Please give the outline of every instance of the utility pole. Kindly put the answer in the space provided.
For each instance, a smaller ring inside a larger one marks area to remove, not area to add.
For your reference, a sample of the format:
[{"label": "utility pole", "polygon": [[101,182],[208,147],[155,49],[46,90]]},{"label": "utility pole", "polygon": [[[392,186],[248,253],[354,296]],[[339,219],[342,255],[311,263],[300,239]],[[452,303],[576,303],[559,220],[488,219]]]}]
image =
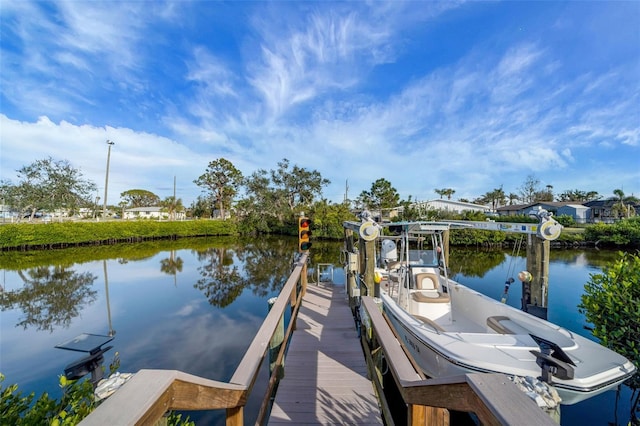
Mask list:
[{"label": "utility pole", "polygon": [[105,185],[104,199],[103,210],[103,219],[106,219],[107,201],[108,182],[109,174],[110,157],[111,147],[115,144],[113,141],[107,140],[106,142],[108,145],[108,152],[106,168]]}]

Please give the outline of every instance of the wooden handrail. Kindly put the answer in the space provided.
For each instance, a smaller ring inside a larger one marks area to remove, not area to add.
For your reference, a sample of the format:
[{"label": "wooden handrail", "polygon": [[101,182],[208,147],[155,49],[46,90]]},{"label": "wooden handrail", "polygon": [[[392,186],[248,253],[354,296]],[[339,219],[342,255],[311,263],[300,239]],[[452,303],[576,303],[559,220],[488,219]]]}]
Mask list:
[{"label": "wooden handrail", "polygon": [[[141,370],[116,392],[106,400],[81,422],[81,426],[106,425],[131,425],[154,424],[169,410],[204,410],[227,409],[227,426],[239,426],[243,424],[243,409],[257,377],[272,338],[288,304],[294,307],[290,325],[285,336],[285,343],[295,327],[296,315],[305,290],[306,280],[306,265],[308,254],[303,253],[295,264],[291,274],[232,377],[229,383],[216,381],[174,370]],[[296,294],[299,280],[302,286],[301,295]],[[284,344],[277,362],[282,363]]]},{"label": "wooden handrail", "polygon": [[174,370],[149,370],[143,369],[138,372],[120,389],[99,406],[87,417],[80,423],[84,426],[121,425],[132,425],[153,424],[169,410],[197,410],[220,409],[244,405],[246,401],[246,389],[242,386],[211,380]]},{"label": "wooden handrail", "polygon": [[[415,410],[415,406],[447,408],[451,410],[475,413],[483,425],[518,425],[525,424],[548,425],[557,425],[536,403],[519,390],[515,384],[502,374],[487,374],[477,373],[437,379],[422,379],[409,359],[379,308],[371,297],[365,296],[361,300],[370,320],[376,339],[384,353],[387,363],[402,397],[409,408],[409,425],[424,424],[426,417],[420,410]],[[439,424],[448,424],[447,418]]]},{"label": "wooden handrail", "polygon": [[275,365],[270,375],[266,393],[261,405],[256,423],[261,425],[270,407],[271,401],[271,396],[276,385],[279,381],[281,377],[281,370],[285,358],[285,354],[288,346],[287,343],[296,327],[296,319],[302,303],[302,297],[304,296],[306,285],[306,271],[303,267],[302,284],[302,291],[294,298],[295,292],[291,292],[291,303],[294,304],[291,315],[292,320],[289,323],[283,337],[282,343],[274,361]]},{"label": "wooden handrail", "polygon": [[270,342],[289,299],[289,295],[295,291],[297,283],[300,278],[302,270],[306,263],[308,254],[303,254],[300,259],[296,264],[292,273],[286,283],[280,294],[260,328],[232,377],[229,382],[246,386],[250,390],[257,375],[257,372],[264,358]]}]

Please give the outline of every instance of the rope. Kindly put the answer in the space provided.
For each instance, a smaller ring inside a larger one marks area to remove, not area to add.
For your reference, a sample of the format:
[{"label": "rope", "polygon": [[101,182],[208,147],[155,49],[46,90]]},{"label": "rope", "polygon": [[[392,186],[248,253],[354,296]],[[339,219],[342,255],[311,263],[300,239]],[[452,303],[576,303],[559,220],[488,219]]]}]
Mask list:
[{"label": "rope", "polygon": [[522,244],[525,235],[521,235],[520,239],[516,243],[513,248],[510,262],[507,273],[507,278],[505,282],[504,292],[501,298],[501,303],[506,303],[508,297],[508,293],[510,285],[515,281],[512,276],[515,271],[515,267],[516,259],[519,255]]}]

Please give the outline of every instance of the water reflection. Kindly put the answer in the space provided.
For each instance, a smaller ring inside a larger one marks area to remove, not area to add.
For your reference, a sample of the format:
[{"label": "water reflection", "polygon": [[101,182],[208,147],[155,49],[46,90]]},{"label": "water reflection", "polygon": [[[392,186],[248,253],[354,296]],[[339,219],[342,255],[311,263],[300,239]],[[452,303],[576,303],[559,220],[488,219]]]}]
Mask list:
[{"label": "water reflection", "polygon": [[[247,244],[237,244],[230,248],[220,247],[197,251],[197,257],[201,264],[198,268],[201,278],[194,284],[194,288],[202,291],[211,305],[218,307],[225,307],[231,304],[246,289],[250,289],[255,296],[262,298],[281,288],[291,272],[291,262],[286,260],[292,259],[292,254],[295,247],[292,240],[282,239],[268,241],[263,239],[259,241],[252,241]],[[242,273],[239,269],[238,264],[242,265]]]},{"label": "water reflection", "polygon": [[169,252],[170,254],[168,258],[161,260],[160,265],[161,265],[160,269],[163,273],[174,276],[174,286],[177,286],[177,273],[182,271],[184,261],[178,256],[176,256],[176,250],[171,249]]},{"label": "water reflection", "polygon": [[198,260],[204,264],[198,268],[201,277],[194,285],[195,288],[203,292],[209,302],[212,306],[225,307],[229,305],[241,294],[246,282],[240,273],[238,266],[233,264],[233,258],[234,250],[229,250],[222,248],[213,248],[208,250],[202,251],[197,253]]},{"label": "water reflection", "polygon": [[110,302],[109,291],[108,273],[106,260],[103,260],[103,270],[105,286],[105,293],[107,310],[108,324],[108,336],[113,337],[115,334],[115,330],[113,329],[112,322]]},{"label": "water reflection", "polygon": [[20,309],[24,315],[16,325],[25,329],[33,326],[38,330],[47,330],[51,332],[57,327],[68,327],[73,319],[78,316],[83,307],[94,302],[97,292],[90,287],[97,277],[89,272],[76,272],[69,267],[59,266],[41,266],[16,272],[23,282],[23,287],[5,292],[0,299],[0,304],[2,311],[14,309]]},{"label": "water reflection", "polygon": [[[7,378],[5,383],[17,383],[27,392],[48,392],[56,397],[59,390],[57,377],[76,356],[53,348],[57,344],[82,333],[113,334],[111,316],[118,331],[113,351],[122,354],[121,372],[134,372],[144,368],[175,369],[215,380],[228,381],[268,312],[267,299],[278,294],[289,275],[297,245],[296,238],[266,238],[243,240],[228,238],[200,238],[25,253],[0,253],[0,269],[4,270],[6,292],[1,296],[0,347],[1,368]],[[600,267],[615,257],[615,252],[553,249],[551,253],[549,307],[550,320],[581,334],[590,335],[576,307],[590,273],[598,272]],[[523,251],[516,257],[508,250],[489,251],[451,247],[451,273],[464,284],[492,297],[500,299],[508,272],[524,269],[526,264]],[[615,414],[615,393],[609,392],[575,406],[563,407],[563,425],[582,424],[606,424]],[[341,242],[314,241],[310,271],[319,263],[339,265]],[[224,414],[189,414],[201,424],[224,424]],[[513,285],[508,303],[519,306],[520,288]],[[247,424],[251,423],[252,409],[259,407],[259,401],[249,401],[246,413]],[[620,414],[628,410],[628,395],[620,398]],[[258,395],[267,378],[259,377],[254,392]],[[104,275],[104,285],[95,278]]]},{"label": "water reflection", "polygon": [[482,278],[492,269],[505,262],[507,255],[505,252],[497,250],[489,250],[462,248],[451,248],[450,253],[449,266],[452,276],[459,274],[468,277],[475,277]]}]

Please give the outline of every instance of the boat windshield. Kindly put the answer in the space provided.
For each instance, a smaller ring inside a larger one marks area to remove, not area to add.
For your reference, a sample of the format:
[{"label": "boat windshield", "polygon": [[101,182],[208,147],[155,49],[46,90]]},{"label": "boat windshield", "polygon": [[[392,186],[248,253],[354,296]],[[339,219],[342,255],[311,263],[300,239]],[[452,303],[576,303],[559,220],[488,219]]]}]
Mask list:
[{"label": "boat windshield", "polygon": [[437,255],[435,250],[426,250],[411,249],[409,252],[409,264],[419,266],[423,266],[438,267],[438,260]]}]

